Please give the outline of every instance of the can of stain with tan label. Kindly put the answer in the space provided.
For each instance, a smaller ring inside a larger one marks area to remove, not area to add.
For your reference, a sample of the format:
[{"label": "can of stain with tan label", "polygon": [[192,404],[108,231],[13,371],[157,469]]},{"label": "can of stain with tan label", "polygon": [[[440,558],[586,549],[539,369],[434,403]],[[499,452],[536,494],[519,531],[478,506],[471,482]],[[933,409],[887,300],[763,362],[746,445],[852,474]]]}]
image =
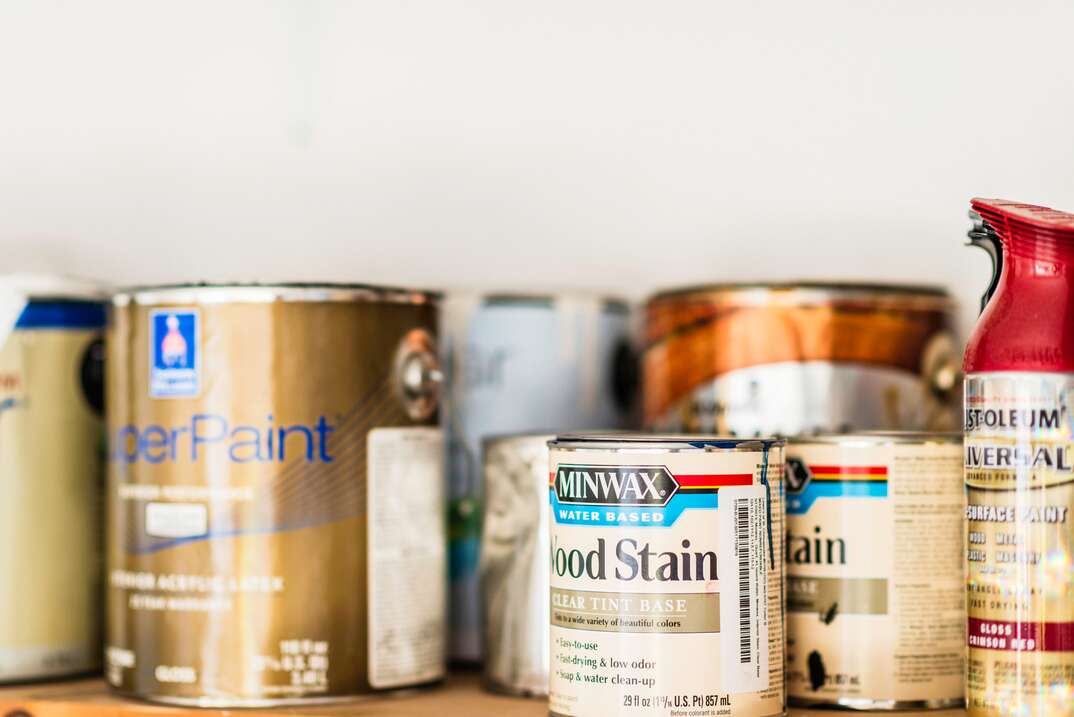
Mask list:
[{"label": "can of stain with tan label", "polygon": [[108,332],[108,500],[110,516],[108,533],[106,679],[119,692],[157,701],[203,706],[245,706],[324,700],[439,680],[445,671],[446,537],[443,504],[443,441],[436,427],[439,377],[436,349],[436,296],[421,292],[346,285],[217,285],[155,288],[125,292],[114,298]]},{"label": "can of stain with tan label", "polygon": [[826,705],[860,709],[919,709],[953,707],[963,704],[965,653],[965,590],[962,567],[963,556],[962,435],[945,433],[866,433],[793,439],[787,447],[785,552],[787,567],[788,695],[792,706]]},{"label": "can of stain with tan label", "polygon": [[8,275],[0,278],[0,543],[0,585],[0,682],[48,678],[92,672],[100,667],[101,486],[103,477],[102,424],[104,293],[93,284],[49,275]]},{"label": "can of stain with tan label", "polygon": [[600,717],[611,715],[734,715],[738,717],[768,717],[785,713],[782,549],[778,548],[783,529],[782,483],[783,441],[778,439],[743,440],[682,436],[581,434],[561,436],[550,443],[549,469],[551,593],[550,713],[557,716]]}]

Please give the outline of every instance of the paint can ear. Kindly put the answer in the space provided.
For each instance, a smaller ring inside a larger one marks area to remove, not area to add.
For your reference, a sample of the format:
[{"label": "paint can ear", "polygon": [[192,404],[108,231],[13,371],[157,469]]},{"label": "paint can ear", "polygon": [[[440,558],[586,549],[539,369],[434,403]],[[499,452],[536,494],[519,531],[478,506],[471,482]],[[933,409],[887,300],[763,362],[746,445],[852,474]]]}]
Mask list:
[{"label": "paint can ear", "polygon": [[404,336],[397,349],[393,363],[393,379],[396,394],[409,418],[414,421],[424,421],[432,417],[439,406],[444,378],[435,341],[430,333],[424,329],[413,329]]},{"label": "paint can ear", "polygon": [[104,358],[105,350],[103,340],[99,338],[91,342],[83,353],[79,369],[79,380],[83,396],[90,408],[99,416],[103,416],[104,400]]}]

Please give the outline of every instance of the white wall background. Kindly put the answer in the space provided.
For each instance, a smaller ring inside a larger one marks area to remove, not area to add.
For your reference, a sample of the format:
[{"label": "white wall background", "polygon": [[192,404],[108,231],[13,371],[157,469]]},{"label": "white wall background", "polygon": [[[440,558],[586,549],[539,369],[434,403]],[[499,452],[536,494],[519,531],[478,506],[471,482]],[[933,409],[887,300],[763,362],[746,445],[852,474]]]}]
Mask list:
[{"label": "white wall background", "polygon": [[0,0],[0,269],[53,269],[123,283],[239,278],[354,280],[439,287],[588,287],[640,296],[652,289],[686,282],[803,278],[883,279],[950,284],[964,302],[967,325],[989,273],[986,255],[963,246],[969,197],[997,195],[1074,209],[1074,3],[967,0],[720,2],[716,0],[399,0],[57,1]]}]

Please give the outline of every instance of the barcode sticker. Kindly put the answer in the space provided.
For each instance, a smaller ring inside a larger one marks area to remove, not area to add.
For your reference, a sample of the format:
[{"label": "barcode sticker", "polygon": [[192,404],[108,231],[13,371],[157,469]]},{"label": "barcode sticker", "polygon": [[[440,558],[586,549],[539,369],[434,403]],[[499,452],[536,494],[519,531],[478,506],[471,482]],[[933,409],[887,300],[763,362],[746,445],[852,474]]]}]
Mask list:
[{"label": "barcode sticker", "polygon": [[765,486],[721,487],[719,494],[722,604],[728,607],[720,612],[723,643],[721,667],[725,675],[724,683],[733,692],[753,692],[766,689],[769,685],[768,653],[769,629],[767,568],[769,559]]}]

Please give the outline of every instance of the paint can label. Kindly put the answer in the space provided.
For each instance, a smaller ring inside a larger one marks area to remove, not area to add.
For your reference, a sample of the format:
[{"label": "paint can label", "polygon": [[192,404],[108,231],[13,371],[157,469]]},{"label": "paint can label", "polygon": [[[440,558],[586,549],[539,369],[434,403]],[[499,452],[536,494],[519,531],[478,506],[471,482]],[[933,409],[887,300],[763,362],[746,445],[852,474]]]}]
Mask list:
[{"label": "paint can label", "polygon": [[961,444],[950,440],[933,443],[880,443],[849,437],[841,441],[791,442],[788,447],[786,479],[787,530],[785,541],[787,568],[788,693],[793,702],[875,708],[957,702],[962,699],[964,659],[962,632],[964,614]]},{"label": "paint can label", "polygon": [[431,681],[443,676],[447,604],[446,519],[444,511],[443,472],[444,439],[441,429],[429,427],[375,428],[368,435],[369,574],[368,587],[369,620],[369,684],[377,690]]},{"label": "paint can label", "polygon": [[1074,681],[1074,539],[1071,510],[1074,505],[1074,375],[1058,373],[990,372],[968,375],[965,385],[965,458],[968,619],[967,707],[970,715],[1010,715],[1042,716],[1068,713]]}]

